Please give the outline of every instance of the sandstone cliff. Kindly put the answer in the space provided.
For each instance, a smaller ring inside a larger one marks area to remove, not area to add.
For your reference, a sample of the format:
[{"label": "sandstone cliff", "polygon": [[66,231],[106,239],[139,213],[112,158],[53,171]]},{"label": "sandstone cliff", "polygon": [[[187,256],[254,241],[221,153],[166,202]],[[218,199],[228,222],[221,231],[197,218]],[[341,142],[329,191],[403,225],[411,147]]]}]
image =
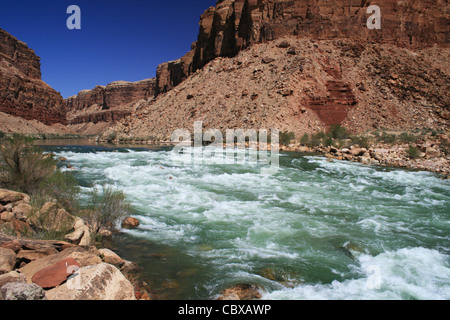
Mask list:
[{"label": "sandstone cliff", "polygon": [[[162,68],[166,70],[158,85],[166,91],[216,57],[233,57],[241,50],[252,44],[278,39],[288,35],[300,38],[327,39],[356,39],[366,43],[387,43],[414,49],[437,45],[448,46],[450,40],[448,30],[450,19],[448,15],[449,5],[447,0],[403,0],[379,0],[375,2],[364,0],[337,0],[333,1],[323,0],[218,0],[216,7],[208,8],[200,19],[200,28],[197,41],[193,45],[191,51],[182,58]],[[366,9],[371,5],[377,5],[381,8],[382,28],[378,30],[368,30],[367,25],[368,14]]]},{"label": "sandstone cliff", "polygon": [[125,140],[134,137],[168,140],[175,129],[183,128],[192,131],[194,121],[203,121],[204,129],[250,128],[257,129],[276,129],[293,132],[299,137],[303,134],[325,130],[330,124],[343,124],[353,132],[366,132],[376,129],[409,130],[417,128],[448,129],[450,117],[450,83],[449,48],[427,48],[413,51],[390,44],[364,44],[357,40],[316,40],[291,37],[260,44],[255,44],[231,58],[217,58],[173,89],[142,106],[139,111],[109,129],[108,133],[115,132]]},{"label": "sandstone cliff", "polygon": [[0,28],[0,112],[1,112],[28,120],[36,120],[46,125],[50,125],[58,123],[62,124],[66,124],[66,113],[63,104],[63,99],[61,95],[41,80],[40,59],[26,44],[19,40]]},{"label": "sandstone cliff", "polygon": [[115,122],[121,119],[135,111],[139,101],[142,100],[152,99],[155,95],[155,78],[135,82],[117,81],[105,86],[98,86],[91,90],[86,90],[82,91],[77,95],[69,98],[65,100],[65,105],[68,112],[68,123],[74,125],[89,122],[95,123],[104,122]]},{"label": "sandstone cliff", "polygon": [[[449,66],[448,1],[415,0],[379,0],[375,2],[363,0],[344,1],[308,0],[218,0],[216,6],[206,10],[200,18],[198,37],[187,54],[179,59],[161,64],[157,69],[156,78],[149,81],[146,91],[127,96],[128,89],[117,90],[111,95],[113,102],[106,101],[107,87],[97,87],[67,101],[70,123],[80,126],[84,124],[103,123],[97,130],[105,130],[106,123],[124,121],[110,129],[128,136],[152,136],[167,139],[174,128],[191,127],[194,120],[204,120],[206,126],[216,128],[239,127],[277,128],[298,133],[322,130],[332,124],[346,124],[354,133],[379,128],[402,130],[417,127],[445,129],[449,119]],[[374,4],[381,8],[381,29],[369,30],[367,8]]]}]

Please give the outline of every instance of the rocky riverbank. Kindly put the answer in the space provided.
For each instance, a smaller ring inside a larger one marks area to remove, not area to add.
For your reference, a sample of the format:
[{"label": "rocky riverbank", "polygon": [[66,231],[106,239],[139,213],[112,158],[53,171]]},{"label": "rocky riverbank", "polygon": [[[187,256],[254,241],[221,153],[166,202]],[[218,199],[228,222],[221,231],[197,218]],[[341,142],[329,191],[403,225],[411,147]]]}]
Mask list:
[{"label": "rocky riverbank", "polygon": [[[62,208],[53,208],[52,203],[45,203],[37,212],[31,204],[30,197],[26,194],[0,189],[0,300],[149,300],[150,296],[144,285],[138,282],[136,275],[138,267],[135,263],[124,260],[112,251],[105,248],[99,249],[92,245],[90,226],[81,218],[72,216]],[[36,238],[26,238],[25,236],[39,237],[35,230],[65,230],[71,230],[65,235],[64,240],[36,240]]]},{"label": "rocky riverbank", "polygon": [[367,165],[377,165],[381,166],[394,167],[433,172],[441,174],[444,179],[450,179],[450,157],[448,154],[449,139],[447,135],[441,135],[435,139],[428,139],[414,143],[377,143],[373,144],[368,147],[363,147],[357,144],[341,148],[333,146],[323,147],[325,146],[310,147],[296,143],[280,147],[280,151],[292,151],[306,153],[316,153],[325,155],[330,161],[335,160],[340,160],[358,162]]}]

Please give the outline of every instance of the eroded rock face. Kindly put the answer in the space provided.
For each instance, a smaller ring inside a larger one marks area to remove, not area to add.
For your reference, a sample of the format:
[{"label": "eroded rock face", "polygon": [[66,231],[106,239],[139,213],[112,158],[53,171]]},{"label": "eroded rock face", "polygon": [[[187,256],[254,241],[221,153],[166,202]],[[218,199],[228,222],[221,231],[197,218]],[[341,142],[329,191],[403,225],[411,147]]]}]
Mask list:
[{"label": "eroded rock face", "polygon": [[[127,118],[108,129],[122,137],[154,136],[163,141],[169,140],[175,129],[186,128],[192,132],[195,121],[202,121],[204,130],[217,129],[224,131],[230,128],[254,129],[271,128],[286,132],[294,132],[297,139],[306,133],[310,134],[320,131],[326,131],[330,125],[341,124],[356,134],[381,129],[405,131],[420,128],[429,128],[435,130],[447,130],[450,113],[448,109],[450,69],[448,64],[449,48],[427,48],[414,51],[389,44],[363,44],[355,40],[316,40],[291,37],[255,45],[240,52],[234,58],[217,58],[173,89],[144,106],[132,117]],[[289,48],[278,47],[284,40],[296,49],[296,55],[288,54]]]},{"label": "eroded rock face", "polygon": [[[434,45],[449,46],[448,30],[449,18],[446,14],[449,6],[447,1],[422,0],[418,1],[380,0],[375,3],[364,0],[359,1],[295,0],[219,0],[216,6],[208,9],[201,17],[199,35],[191,51],[171,68],[174,74],[165,78],[178,79],[182,71],[182,79],[217,57],[232,57],[251,44],[274,40],[287,36],[306,37],[317,39],[336,39],[341,38],[359,40],[366,42],[387,43],[410,48],[422,48]],[[367,28],[367,21],[371,14],[366,13],[371,4],[377,4],[381,10],[381,30],[371,30]]]},{"label": "eroded rock face", "polygon": [[0,111],[15,116],[28,120],[37,120],[47,125],[59,123],[66,124],[66,114],[63,105],[63,99],[61,95],[41,80],[40,59],[24,42],[18,40],[4,30],[0,29]]},{"label": "eroded rock face", "polygon": [[106,86],[98,86],[91,90],[86,90],[82,91],[77,95],[69,98],[64,101],[68,112],[68,122],[71,124],[79,124],[91,122],[96,123],[103,122],[114,123],[131,114],[133,110],[131,103],[141,100],[152,99],[155,95],[156,90],[155,87],[156,79],[152,78],[136,82],[118,81],[112,83]]}]

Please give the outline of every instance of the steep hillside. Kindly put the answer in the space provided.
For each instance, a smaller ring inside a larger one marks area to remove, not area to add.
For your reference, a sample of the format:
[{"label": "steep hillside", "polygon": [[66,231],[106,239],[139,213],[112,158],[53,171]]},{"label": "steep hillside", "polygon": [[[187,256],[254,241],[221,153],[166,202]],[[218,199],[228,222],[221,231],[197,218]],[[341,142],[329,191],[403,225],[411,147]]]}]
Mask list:
[{"label": "steep hillside", "polygon": [[183,128],[192,130],[194,121],[203,121],[204,128],[224,129],[231,128],[278,129],[299,134],[323,130],[331,124],[344,124],[354,132],[363,132],[379,128],[406,130],[422,128],[447,129],[449,122],[449,86],[450,82],[449,49],[431,48],[414,51],[388,44],[368,44],[354,40],[319,40],[285,38],[267,43],[253,45],[232,58],[217,58],[170,91],[149,102],[134,114],[109,129],[107,133],[116,132],[123,138],[132,137],[169,139],[174,129]]}]

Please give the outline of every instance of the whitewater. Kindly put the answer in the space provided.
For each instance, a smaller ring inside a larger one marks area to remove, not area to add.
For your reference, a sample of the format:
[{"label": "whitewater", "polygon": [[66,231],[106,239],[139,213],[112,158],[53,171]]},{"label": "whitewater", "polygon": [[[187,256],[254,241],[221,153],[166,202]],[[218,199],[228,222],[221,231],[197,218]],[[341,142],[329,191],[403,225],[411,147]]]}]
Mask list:
[{"label": "whitewater", "polygon": [[237,283],[257,284],[262,290],[263,299],[273,300],[324,299],[360,299],[364,300],[395,299],[427,299],[446,300],[450,298],[449,222],[450,206],[450,183],[433,173],[369,166],[343,161],[328,161],[323,157],[293,153],[281,153],[280,167],[276,174],[263,174],[262,163],[222,164],[215,161],[176,163],[172,160],[170,148],[139,149],[63,146],[50,148],[53,153],[67,158],[86,195],[94,187],[107,185],[123,191],[132,204],[133,214],[142,224],[137,230],[122,230],[123,234],[117,244],[120,255],[141,265],[144,269],[143,275],[152,286],[159,287],[167,299],[212,299],[223,289]]}]

